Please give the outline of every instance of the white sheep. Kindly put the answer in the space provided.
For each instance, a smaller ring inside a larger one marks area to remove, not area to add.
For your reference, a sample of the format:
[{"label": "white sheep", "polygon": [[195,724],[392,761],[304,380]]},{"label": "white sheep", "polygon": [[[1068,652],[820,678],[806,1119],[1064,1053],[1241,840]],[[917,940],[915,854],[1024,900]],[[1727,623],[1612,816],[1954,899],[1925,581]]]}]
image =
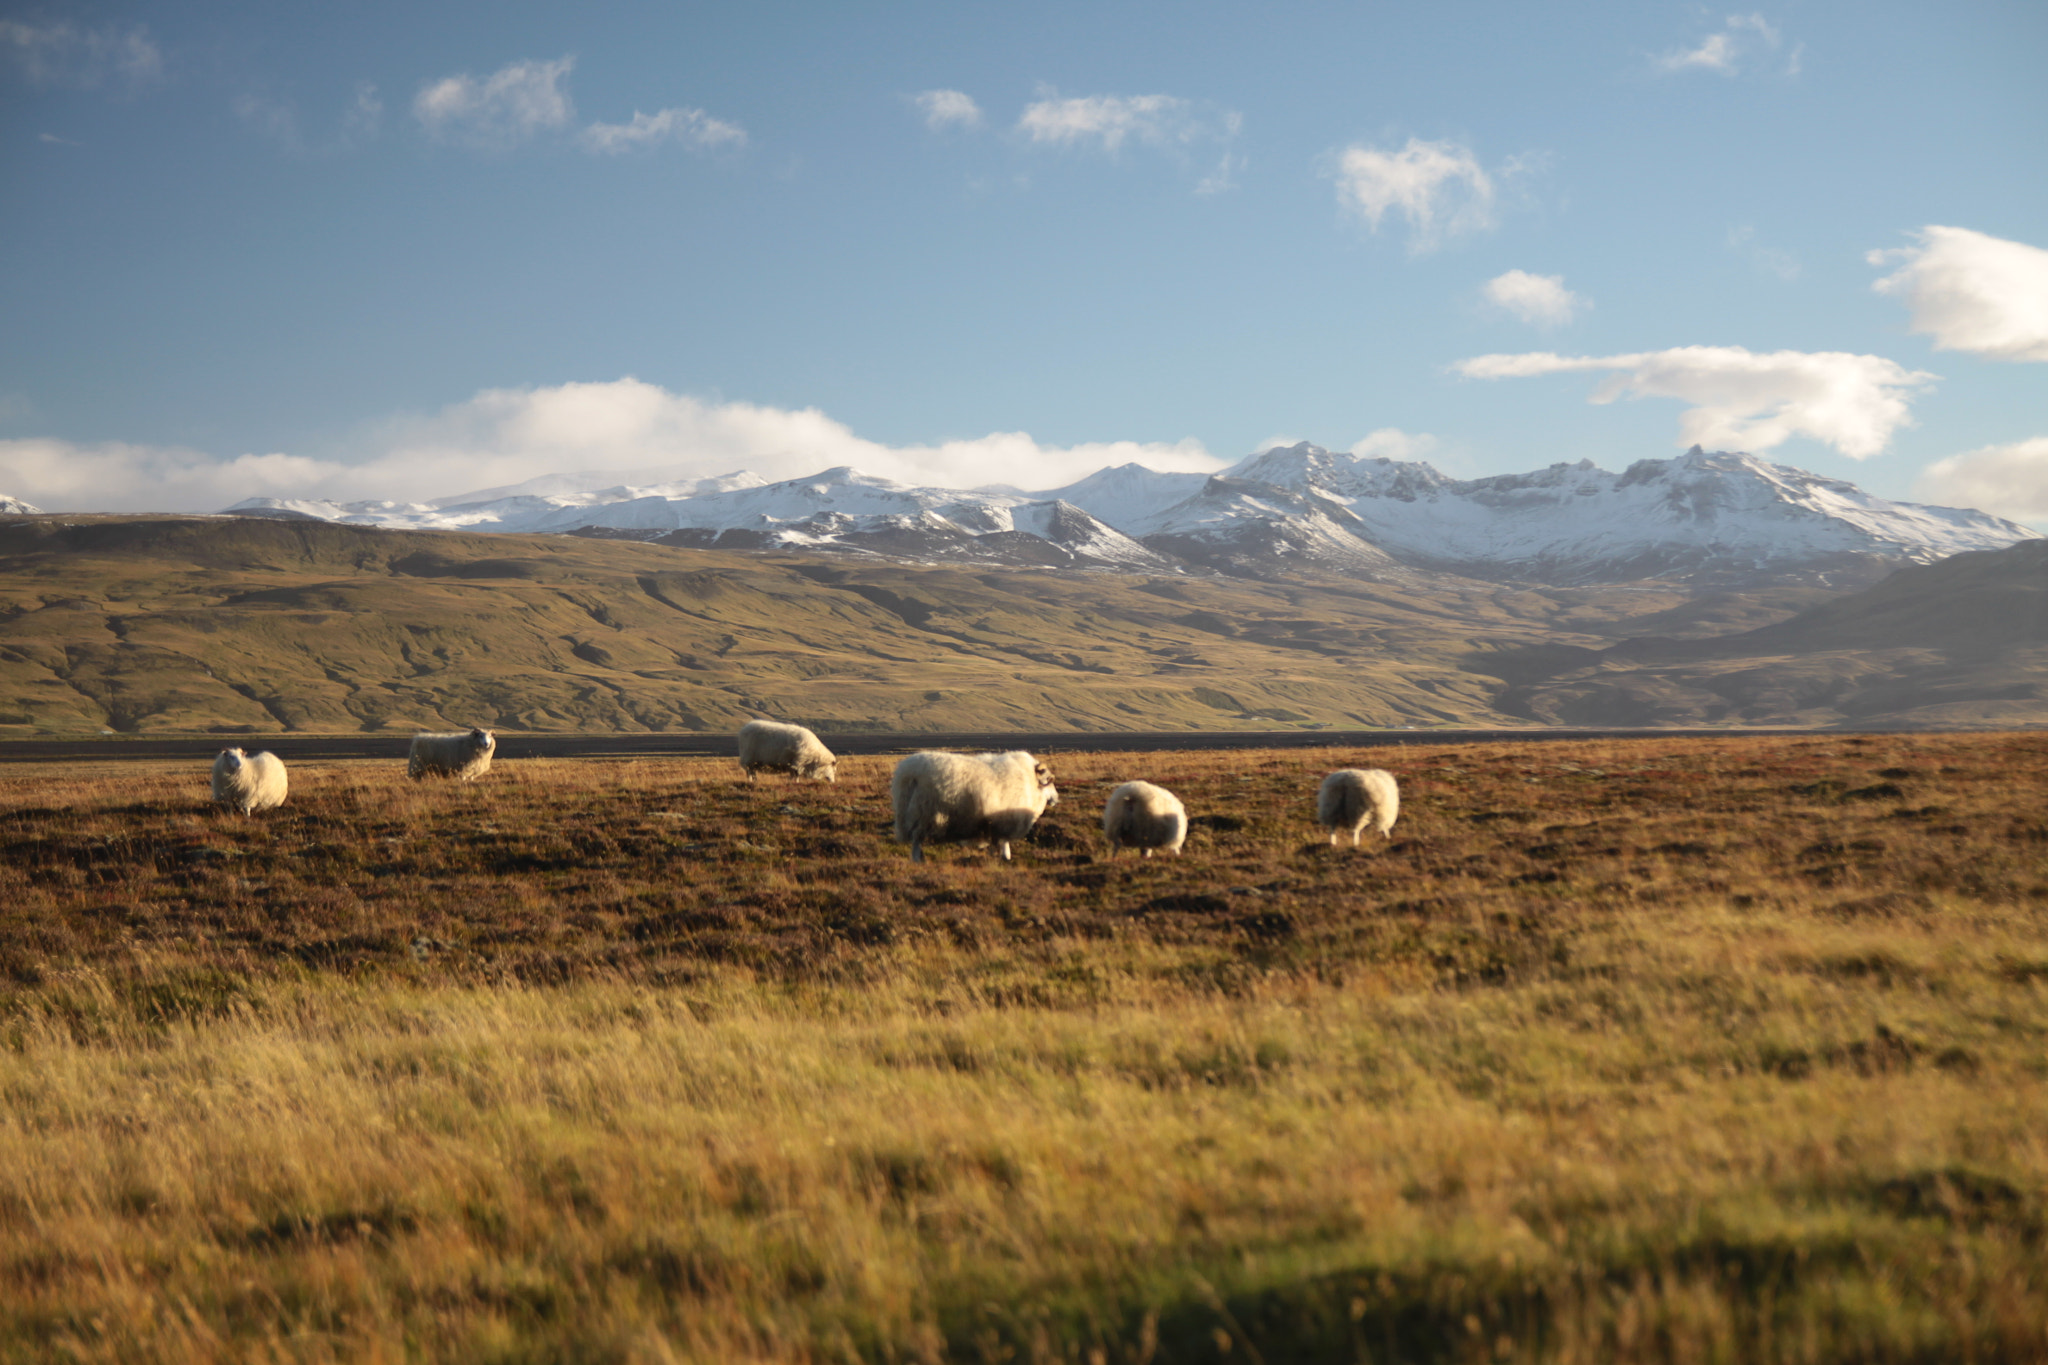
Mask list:
[{"label": "white sheep", "polygon": [[239,747],[220,751],[213,765],[211,781],[212,800],[219,805],[238,808],[245,817],[254,811],[271,809],[281,805],[287,798],[288,782],[285,766],[275,755],[266,751],[248,755]]},{"label": "white sheep", "polygon": [[1105,804],[1104,827],[1112,857],[1120,847],[1138,848],[1148,858],[1156,847],[1179,855],[1188,832],[1188,821],[1184,804],[1172,793],[1156,785],[1141,781],[1131,781],[1118,786]]},{"label": "white sheep", "polygon": [[411,742],[408,764],[408,776],[415,779],[427,776],[444,776],[463,781],[473,781],[488,771],[495,749],[495,738],[490,730],[475,728],[465,732],[415,734]]},{"label": "white sheep", "polygon": [[1002,859],[1011,858],[1011,842],[1027,836],[1045,811],[1057,803],[1058,795],[1050,770],[1026,751],[966,755],[922,750],[899,761],[892,774],[891,791],[896,841],[909,843],[913,861],[922,862],[925,843],[976,841],[998,845]]},{"label": "white sheep", "polygon": [[836,782],[836,758],[812,731],[802,726],[758,719],[747,722],[738,732],[738,760],[749,781],[753,781],[757,771],[785,772],[799,778]]},{"label": "white sheep", "polygon": [[1390,773],[1376,769],[1341,769],[1328,775],[1319,788],[1317,800],[1318,821],[1331,831],[1330,843],[1337,845],[1340,833],[1348,832],[1355,848],[1365,827],[1370,822],[1378,834],[1388,838],[1398,815],[1399,799],[1396,781]]}]

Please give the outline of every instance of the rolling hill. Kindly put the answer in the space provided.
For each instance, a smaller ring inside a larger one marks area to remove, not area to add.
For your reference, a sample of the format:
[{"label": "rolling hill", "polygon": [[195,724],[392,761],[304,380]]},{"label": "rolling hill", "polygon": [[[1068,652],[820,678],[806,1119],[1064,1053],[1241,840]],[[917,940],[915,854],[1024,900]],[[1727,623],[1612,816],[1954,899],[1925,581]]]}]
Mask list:
[{"label": "rolling hill", "polygon": [[1560,724],[1683,725],[1699,724],[1995,727],[2040,725],[2048,720],[2048,541],[2032,540],[2001,550],[1960,554],[1937,563],[1904,567],[1871,588],[1827,601],[1763,628],[1704,639],[1635,638],[1601,651],[1555,650],[1495,662],[1521,684],[1502,695],[1500,705],[1524,719]]},{"label": "rolling hill", "polygon": [[1710,593],[1656,581],[1566,589],[1503,585],[1411,569],[1392,581],[1256,581],[1217,575],[922,565],[839,556],[742,553],[566,536],[386,530],[307,519],[40,516],[0,520],[0,737],[98,733],[334,734],[478,724],[529,732],[729,730],[755,714],[796,720],[827,732],[1679,724],[2032,724],[2048,721],[2048,689],[2041,688],[2043,540],[1904,570],[1876,588],[1845,598],[1810,586]]}]

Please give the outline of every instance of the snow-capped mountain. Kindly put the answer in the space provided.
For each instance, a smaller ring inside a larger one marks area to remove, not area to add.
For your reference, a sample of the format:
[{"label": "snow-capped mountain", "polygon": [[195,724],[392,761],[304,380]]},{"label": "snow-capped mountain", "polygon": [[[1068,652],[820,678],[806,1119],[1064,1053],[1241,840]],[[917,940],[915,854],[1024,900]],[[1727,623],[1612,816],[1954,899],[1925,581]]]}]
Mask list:
[{"label": "snow-capped mountain", "polygon": [[360,501],[343,503],[314,499],[249,498],[224,510],[228,515],[320,520],[397,528],[508,532],[564,530],[591,523],[583,518],[615,504],[649,500],[675,502],[728,491],[762,486],[765,481],[751,472],[743,471],[721,476],[643,484],[607,483],[613,474],[547,475],[518,484],[420,502]]},{"label": "snow-capped mountain", "polygon": [[554,476],[425,503],[250,500],[227,510],[233,515],[297,517],[412,528],[575,533],[705,547],[849,552],[912,559],[1270,576],[1315,573],[1382,579],[1433,570],[1495,580],[1579,583],[1661,576],[1730,583],[1795,574],[1853,582],[1900,561],[1924,562],[2035,538],[2027,528],[1978,512],[1890,502],[1848,484],[1741,454],[1692,450],[1672,460],[1640,460],[1618,475],[1584,462],[1476,480],[1454,480],[1425,463],[1341,455],[1304,443],[1257,453],[1217,475],[1163,473],[1127,463],[1053,490],[932,488],[902,484],[843,467],[772,485],[745,471],[712,479],[589,486],[602,476]]},{"label": "snow-capped mountain", "polygon": [[0,515],[40,515],[42,510],[24,501],[0,493]]},{"label": "snow-capped mountain", "polygon": [[1022,493],[919,488],[839,467],[803,479],[708,494],[678,501],[649,497],[582,511],[534,529],[654,533],[661,543],[738,548],[859,551],[891,557],[1172,570],[1168,560],[1067,501]]},{"label": "snow-capped mountain", "polygon": [[[1618,476],[1584,461],[1525,473],[1458,482],[1423,463],[1337,455],[1305,443],[1252,456],[1221,476],[1237,483],[1287,489],[1342,507],[1356,517],[1356,534],[1405,563],[1488,577],[1571,583],[1676,575],[1723,578],[1844,566],[1865,558],[1927,562],[1965,551],[1995,549],[2035,536],[2030,530],[1984,513],[1892,502],[1845,483],[1739,453],[1706,453],[1697,446],[1675,460],[1639,460]],[[1243,536],[1243,527],[1220,527],[1210,534],[1221,539]]]},{"label": "snow-capped mountain", "polygon": [[1532,473],[1456,481],[1421,463],[1341,457],[1305,444],[1246,459],[1231,475],[1304,491],[1351,508],[1367,539],[1407,563],[1548,581],[1586,581],[1681,573],[1729,573],[1824,563],[1844,555],[1866,555],[1921,563],[2027,540],[2035,533],[1985,513],[1892,502],[1845,483],[1743,454],[1692,449],[1672,460],[1639,460],[1617,476],[1582,460]]}]

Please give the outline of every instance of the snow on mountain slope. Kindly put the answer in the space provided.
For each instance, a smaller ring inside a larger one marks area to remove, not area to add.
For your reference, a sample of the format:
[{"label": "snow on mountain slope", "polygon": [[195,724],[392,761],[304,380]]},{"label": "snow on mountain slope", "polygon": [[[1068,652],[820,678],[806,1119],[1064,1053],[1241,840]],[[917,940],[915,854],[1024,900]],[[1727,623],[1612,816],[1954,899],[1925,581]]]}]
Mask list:
[{"label": "snow on mountain slope", "polygon": [[1226,471],[1231,478],[1266,482],[1340,504],[1356,516],[1359,535],[1404,561],[1467,572],[1566,581],[1610,580],[1670,573],[1728,575],[1791,570],[1853,555],[1926,562],[1965,551],[1999,548],[2035,536],[2028,529],[1980,512],[1890,502],[1848,484],[1738,453],[1707,453],[1696,447],[1674,460],[1639,460],[1618,476],[1586,462],[1470,481],[1453,481],[1426,464],[1337,456],[1306,444],[1264,452]]},{"label": "snow on mountain slope", "polygon": [[745,471],[710,479],[590,486],[600,475],[551,476],[427,503],[252,499],[227,510],[233,515],[311,518],[407,528],[579,533],[742,548],[824,549],[908,558],[1268,575],[1308,571],[1379,577],[1429,569],[1482,578],[1577,583],[1669,576],[1728,583],[1787,575],[1865,580],[1896,561],[1924,562],[2035,538],[2028,529],[1979,512],[1890,502],[1848,484],[1738,453],[1689,452],[1672,460],[1640,460],[1617,475],[1584,462],[1476,480],[1454,480],[1426,463],[1341,455],[1305,443],[1259,452],[1215,476],[1154,471],[1135,464],[1107,468],[1063,488],[1033,492],[1008,487],[961,490],[905,485],[843,466],[772,485]]},{"label": "snow on mountain slope", "polygon": [[1134,529],[1164,510],[1199,493],[1209,476],[1198,473],[1158,472],[1132,462],[1120,466],[1108,467],[1067,486],[1026,495],[1037,499],[1060,500],[1082,509],[1102,521],[1133,534],[1144,534]]},{"label": "snow on mountain slope", "polygon": [[603,500],[626,489],[638,494],[686,497],[763,485],[768,481],[750,471],[738,471],[721,476],[695,477],[676,467],[659,467],[632,471],[589,471],[580,473],[543,475],[515,484],[433,499],[432,506],[441,507],[491,502],[520,496],[565,497],[582,494],[598,495]]},{"label": "snow on mountain slope", "polygon": [[0,515],[37,515],[41,513],[40,509],[26,502],[0,493]]}]

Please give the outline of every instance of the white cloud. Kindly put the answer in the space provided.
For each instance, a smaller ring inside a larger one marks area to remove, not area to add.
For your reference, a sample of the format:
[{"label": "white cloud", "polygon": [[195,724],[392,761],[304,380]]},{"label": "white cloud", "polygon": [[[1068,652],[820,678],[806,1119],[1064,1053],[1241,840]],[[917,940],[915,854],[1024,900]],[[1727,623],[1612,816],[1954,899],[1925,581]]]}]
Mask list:
[{"label": "white cloud", "polygon": [[1127,143],[1162,151],[1183,159],[1215,148],[1218,161],[1196,186],[1198,193],[1215,193],[1232,187],[1234,175],[1246,162],[1233,148],[1244,124],[1240,113],[1168,95],[1061,97],[1049,89],[1023,111],[1016,128],[1034,144],[1061,146],[1094,145],[1107,154],[1116,157]]},{"label": "white cloud", "polygon": [[1532,325],[1545,327],[1569,324],[1579,310],[1590,306],[1585,299],[1565,287],[1561,276],[1540,276],[1517,269],[1508,271],[1487,282],[1482,291],[1488,301]]},{"label": "white cloud", "polygon": [[1590,398],[1600,405],[1624,396],[1676,398],[1690,405],[1681,417],[1679,444],[1764,451],[1798,435],[1818,440],[1857,460],[1882,452],[1896,428],[1910,424],[1910,391],[1935,381],[1936,375],[1908,370],[1883,357],[1834,352],[1753,353],[1742,347],[1690,346],[1654,352],[1602,357],[1566,357],[1549,353],[1497,354],[1461,361],[1453,368],[1466,377],[1492,379],[1581,371],[1611,371]]},{"label": "white cloud", "polygon": [[712,403],[629,378],[616,381],[488,391],[429,416],[388,421],[351,444],[373,453],[352,461],[274,454],[222,459],[191,450],[117,444],[83,445],[48,439],[0,441],[0,490],[50,510],[216,510],[251,496],[424,501],[554,473],[659,468],[678,480],[749,469],[772,481],[805,476],[841,464],[906,482],[965,487],[999,482],[1029,487],[1059,487],[1107,465],[1136,462],[1161,470],[1212,472],[1225,464],[1192,439],[1173,443],[1105,442],[1049,447],[1018,431],[916,446],[890,446],[867,440],[815,409],[789,410],[744,403]]},{"label": "white cloud", "polygon": [[1349,453],[1357,457],[1382,458],[1399,461],[1410,461],[1424,459],[1437,447],[1437,437],[1427,433],[1409,433],[1396,428],[1381,428],[1370,433],[1350,447]]},{"label": "white cloud", "polygon": [[[1655,69],[1669,73],[1703,69],[1732,77],[1754,68],[1781,49],[1782,33],[1759,13],[1728,16],[1722,29],[1706,37],[1695,47],[1676,51],[1654,59]],[[1784,75],[1798,74],[1803,47],[1795,47],[1786,64]]]},{"label": "white cloud", "polygon": [[1872,285],[1877,292],[1904,298],[1912,314],[1912,330],[1935,337],[1936,349],[1961,350],[2009,361],[2048,361],[2048,250],[1960,228],[1929,225],[1917,234],[1922,246],[1867,253],[1872,266],[1903,260],[1903,268]]},{"label": "white cloud", "polygon": [[10,494],[52,511],[177,511],[214,510],[248,496],[290,496],[333,476],[338,467],[331,462],[283,454],[249,455],[222,459],[189,449],[115,443],[81,444],[46,438],[0,440],[0,489],[30,490]]},{"label": "white cloud", "polygon": [[0,49],[33,85],[94,89],[109,85],[140,87],[162,76],[163,56],[143,25],[78,28],[68,23],[34,24],[0,19]]},{"label": "white cloud", "polygon": [[467,74],[452,75],[422,87],[414,99],[414,114],[430,134],[445,140],[483,147],[508,147],[542,132],[563,128],[574,118],[573,102],[562,84],[574,65],[574,57],[566,56],[553,61],[526,61],[513,63],[481,80]]},{"label": "white cloud", "polygon": [[583,130],[581,137],[585,147],[593,152],[615,154],[668,141],[677,141],[697,150],[742,145],[748,140],[745,131],[736,125],[711,117],[702,109],[676,107],[664,109],[653,115],[636,112],[628,124],[592,123]]},{"label": "white cloud", "polygon": [[1915,498],[1938,505],[1972,507],[2014,520],[2048,524],[2048,436],[2001,445],[1987,446],[1935,462],[1924,471],[1913,487]]},{"label": "white cloud", "polygon": [[1338,155],[1336,175],[1339,203],[1357,213],[1375,233],[1390,210],[1405,216],[1409,224],[1411,249],[1419,253],[1433,249],[1448,237],[1493,227],[1496,184],[1468,147],[1449,142],[1430,142],[1412,138],[1398,151],[1362,146],[1347,147]]},{"label": "white cloud", "polygon": [[1116,153],[1127,138],[1156,145],[1175,140],[1184,124],[1188,101],[1168,95],[1096,96],[1061,99],[1055,96],[1028,105],[1017,125],[1032,141],[1061,144],[1098,141],[1105,152]]},{"label": "white cloud", "polygon": [[950,127],[973,129],[981,127],[984,121],[983,111],[973,99],[964,92],[948,89],[932,89],[914,96],[914,102],[923,114],[926,125],[931,131],[942,131]]}]

